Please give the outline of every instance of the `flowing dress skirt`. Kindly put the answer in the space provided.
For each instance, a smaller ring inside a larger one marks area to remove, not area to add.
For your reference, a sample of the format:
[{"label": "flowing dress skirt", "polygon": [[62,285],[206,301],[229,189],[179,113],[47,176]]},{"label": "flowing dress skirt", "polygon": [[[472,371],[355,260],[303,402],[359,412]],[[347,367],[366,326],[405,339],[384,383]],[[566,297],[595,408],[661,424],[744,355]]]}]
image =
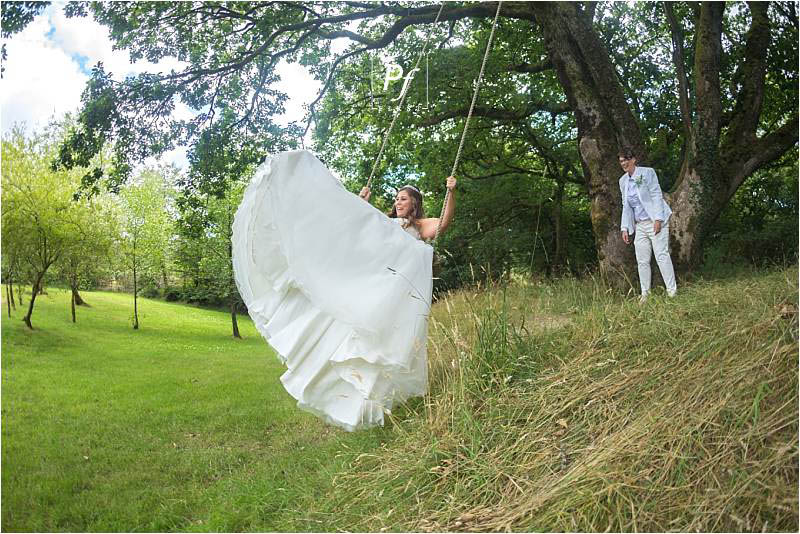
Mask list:
[{"label": "flowing dress skirt", "polygon": [[262,163],[248,187],[234,219],[232,244],[234,273],[237,286],[255,326],[277,353],[287,368],[281,379],[286,391],[296,399],[299,407],[348,430],[383,424],[384,413],[390,411],[394,403],[425,393],[427,385],[426,335],[432,285],[431,271],[432,247],[410,236],[397,224],[363,200],[347,191],[322,163],[308,151],[300,150],[281,153]]}]

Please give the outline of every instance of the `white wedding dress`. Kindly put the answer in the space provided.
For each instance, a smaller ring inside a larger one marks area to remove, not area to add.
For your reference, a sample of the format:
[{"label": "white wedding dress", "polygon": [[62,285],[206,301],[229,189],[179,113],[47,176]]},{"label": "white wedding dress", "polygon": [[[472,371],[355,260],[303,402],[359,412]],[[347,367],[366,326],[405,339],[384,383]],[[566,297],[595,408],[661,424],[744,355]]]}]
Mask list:
[{"label": "white wedding dress", "polygon": [[233,228],[233,264],[236,283],[255,325],[288,368],[280,380],[301,408],[347,430],[383,424],[384,412],[389,412],[395,402],[426,393],[427,383],[426,337],[432,285],[431,271],[432,247],[406,233],[400,225],[346,189],[315,156],[306,150],[281,153],[267,160],[257,170],[236,213]]}]

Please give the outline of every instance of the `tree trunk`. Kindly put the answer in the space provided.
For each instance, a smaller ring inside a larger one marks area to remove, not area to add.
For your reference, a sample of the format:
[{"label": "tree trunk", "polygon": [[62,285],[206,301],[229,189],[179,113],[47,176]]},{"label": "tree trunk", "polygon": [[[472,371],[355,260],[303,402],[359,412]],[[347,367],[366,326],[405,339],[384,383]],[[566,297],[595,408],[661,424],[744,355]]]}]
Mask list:
[{"label": "tree trunk", "polygon": [[13,310],[16,311],[16,306],[14,292],[13,283],[13,279],[10,279],[8,284],[9,298],[10,304]]},{"label": "tree trunk", "polygon": [[562,271],[564,266],[564,235],[562,210],[563,206],[563,200],[565,184],[564,180],[559,176],[557,179],[557,186],[553,206],[552,214],[554,230],[554,243],[553,268],[553,272],[557,273]]},{"label": "tree trunk", "polygon": [[236,309],[238,290],[235,280],[232,265],[232,214],[229,206],[226,212],[226,227],[228,239],[227,240],[227,260],[230,271],[229,282],[230,308],[232,321],[233,335],[236,338],[241,339],[241,336],[239,332],[236,314]]},{"label": "tree trunk", "polygon": [[17,287],[17,297],[19,301],[19,305],[22,306],[24,305],[23,296],[23,287],[21,282],[20,282]]},{"label": "tree trunk", "polygon": [[76,302],[75,293],[73,292],[71,296],[71,310],[72,322],[75,323],[76,321]]},{"label": "tree trunk", "polygon": [[71,288],[73,300],[74,304],[79,306],[82,305],[86,305],[85,301],[84,301],[79,293],[78,289],[76,284],[73,284]]},{"label": "tree trunk", "polygon": [[232,329],[234,338],[241,339],[241,337],[238,326],[236,308],[236,302],[235,295],[232,294],[230,298],[230,310],[232,322]]},{"label": "tree trunk", "polygon": [[671,196],[673,211],[670,223],[673,260],[679,271],[687,270],[701,261],[703,231],[709,228],[724,206],[720,204],[719,192],[724,190],[718,150],[721,125],[721,113],[719,73],[721,54],[722,19],[724,2],[703,2],[701,6],[698,24],[695,63],[695,86],[697,121],[692,130],[691,139],[674,192]]},{"label": "tree trunk", "polygon": [[36,280],[32,286],[31,297],[27,313],[24,317],[23,320],[29,329],[33,330],[31,319],[32,314],[36,297],[41,291],[41,283],[44,276],[44,273],[38,274]]},{"label": "tree trunk", "polygon": [[136,268],[134,267],[133,271],[134,293],[134,322],[133,329],[138,330],[139,326],[138,317],[138,296],[137,277]]},{"label": "tree trunk", "polygon": [[11,315],[11,308],[12,296],[9,289],[10,285],[8,282],[6,285],[6,295],[8,311],[8,316],[10,319]]},{"label": "tree trunk", "polygon": [[138,292],[137,277],[136,260],[137,262],[136,253],[136,238],[133,241],[133,254],[132,258],[133,274],[133,280],[134,286],[133,290],[134,296],[134,322],[133,329],[137,331],[139,327],[138,316]]},{"label": "tree trunk", "polygon": [[530,4],[543,34],[549,57],[555,68],[559,81],[575,114],[578,131],[579,153],[591,203],[591,218],[601,275],[614,286],[627,289],[635,278],[635,265],[631,248],[624,244],[619,231],[622,207],[617,179],[622,174],[616,154],[620,145],[629,145],[638,153],[643,152],[643,144],[638,126],[629,108],[608,52],[576,2],[536,2]]}]

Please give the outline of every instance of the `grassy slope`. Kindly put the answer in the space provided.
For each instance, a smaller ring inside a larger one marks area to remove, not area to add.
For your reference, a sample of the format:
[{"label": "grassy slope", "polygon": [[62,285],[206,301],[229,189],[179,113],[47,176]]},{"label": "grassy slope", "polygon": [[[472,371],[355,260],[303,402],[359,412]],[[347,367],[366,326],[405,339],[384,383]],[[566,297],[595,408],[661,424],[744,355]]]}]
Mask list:
[{"label": "grassy slope", "polygon": [[644,306],[606,294],[592,281],[564,280],[553,285],[518,284],[504,290],[454,294],[434,309],[431,337],[431,393],[398,421],[392,442],[358,458],[336,480],[336,492],[315,507],[332,528],[366,531],[470,530],[559,531],[798,531],[798,276],[797,267],[686,285],[676,299],[653,298]]},{"label": "grassy slope", "polygon": [[287,530],[300,511],[295,507],[300,496],[323,491],[331,472],[340,468],[339,450],[374,448],[385,433],[384,429],[350,434],[326,426],[311,415],[298,411],[278,381],[283,368],[246,317],[239,322],[245,340],[232,339],[228,314],[144,299],[140,299],[140,331],[131,329],[132,301],[129,295],[87,292],[83,295],[91,308],[78,307],[78,324],[70,323],[68,293],[52,289],[49,295],[37,298],[32,332],[23,327],[21,308],[8,320],[3,302],[2,341],[2,530],[48,531]]},{"label": "grassy slope", "polygon": [[67,295],[56,291],[37,304],[32,334],[18,319],[3,320],[3,422],[2,525],[4,530],[257,530],[262,531],[413,530],[798,530],[797,268],[687,285],[676,300],[652,299],[644,307],[608,294],[590,280],[542,284],[518,283],[504,290],[459,292],[436,304],[430,331],[431,393],[400,408],[387,428],[349,434],[327,427],[297,409],[278,383],[281,367],[246,320],[242,322],[244,341],[230,339],[226,314],[144,300],[141,332],[131,331],[129,296],[88,292],[91,309],[79,309],[78,325],[70,324]]}]

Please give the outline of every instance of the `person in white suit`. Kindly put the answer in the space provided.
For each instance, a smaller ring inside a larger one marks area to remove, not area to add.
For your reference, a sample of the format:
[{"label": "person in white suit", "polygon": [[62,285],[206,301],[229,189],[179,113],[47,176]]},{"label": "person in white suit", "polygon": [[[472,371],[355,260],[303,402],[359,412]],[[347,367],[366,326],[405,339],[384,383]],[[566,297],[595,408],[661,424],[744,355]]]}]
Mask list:
[{"label": "person in white suit", "polygon": [[646,300],[651,288],[651,256],[654,252],[669,297],[675,296],[677,289],[674,270],[669,251],[669,218],[672,212],[665,200],[654,169],[647,167],[639,167],[631,149],[626,148],[619,151],[619,161],[624,173],[619,180],[622,202],[621,232],[623,241],[628,245],[631,241],[631,235],[635,236],[633,240],[641,289],[640,303]]}]

